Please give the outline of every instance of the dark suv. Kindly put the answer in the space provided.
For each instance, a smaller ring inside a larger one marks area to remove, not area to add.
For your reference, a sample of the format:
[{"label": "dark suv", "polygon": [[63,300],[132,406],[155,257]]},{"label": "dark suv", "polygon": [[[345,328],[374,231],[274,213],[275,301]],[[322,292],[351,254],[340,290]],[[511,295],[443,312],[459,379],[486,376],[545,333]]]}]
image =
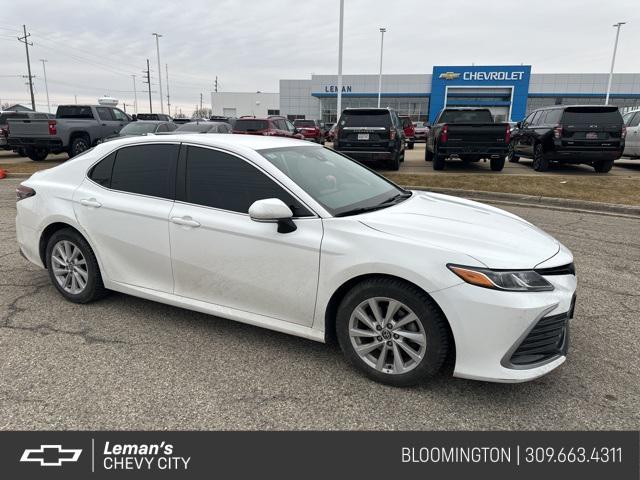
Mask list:
[{"label": "dark suv", "polygon": [[394,110],[386,108],[348,108],[343,111],[335,129],[335,137],[333,143],[333,149],[357,160],[384,160],[389,170],[398,170],[400,164],[404,159],[405,139],[402,122]]},{"label": "dark suv", "polygon": [[551,162],[592,165],[596,172],[606,173],[611,169],[615,160],[621,157],[624,148],[626,129],[621,114],[616,106],[595,105],[591,106],[567,105],[538,109],[528,115],[522,122],[518,122],[512,134],[507,159],[516,163],[521,155],[533,158],[533,168],[537,171],[547,171]]}]

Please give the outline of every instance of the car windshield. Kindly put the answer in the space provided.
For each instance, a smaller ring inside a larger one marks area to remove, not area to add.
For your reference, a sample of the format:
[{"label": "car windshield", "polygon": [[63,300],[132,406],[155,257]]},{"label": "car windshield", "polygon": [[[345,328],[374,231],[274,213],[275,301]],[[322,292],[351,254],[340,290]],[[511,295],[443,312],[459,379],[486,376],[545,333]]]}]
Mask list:
[{"label": "car windshield", "polygon": [[120,131],[120,135],[142,135],[155,132],[158,124],[152,123],[148,123],[132,122],[123,127]]},{"label": "car windshield", "polygon": [[315,127],[315,122],[312,120],[295,120],[294,122],[294,126],[299,127]]},{"label": "car windshield", "polygon": [[489,110],[482,110],[445,110],[442,114],[439,120],[439,123],[493,123],[493,119]]},{"label": "car windshield", "polygon": [[343,216],[386,207],[402,198],[406,198],[410,193],[396,186],[392,183],[356,162],[329,149],[321,147],[303,146],[259,150],[259,153],[291,179],[334,216]]}]

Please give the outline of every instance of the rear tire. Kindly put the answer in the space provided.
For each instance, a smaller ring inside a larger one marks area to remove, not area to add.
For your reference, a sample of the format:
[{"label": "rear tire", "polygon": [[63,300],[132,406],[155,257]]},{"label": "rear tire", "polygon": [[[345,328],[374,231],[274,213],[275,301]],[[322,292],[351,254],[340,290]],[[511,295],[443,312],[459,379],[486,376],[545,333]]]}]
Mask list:
[{"label": "rear tire", "polygon": [[549,160],[545,156],[543,149],[542,144],[538,143],[534,146],[533,163],[533,169],[539,172],[544,172],[548,171],[549,167]]},{"label": "rear tire", "polygon": [[30,159],[34,161],[42,161],[46,159],[49,153],[48,149],[43,147],[27,147],[25,152]]},{"label": "rear tire", "polygon": [[400,167],[400,158],[401,154],[400,152],[396,152],[391,160],[387,161],[386,165],[389,170],[394,171],[398,171]]},{"label": "rear tire", "polygon": [[433,160],[432,165],[433,169],[438,171],[446,169],[445,168],[446,164],[446,160],[445,156],[439,153],[438,150],[437,146],[434,146]]},{"label": "rear tire", "polygon": [[[78,232],[70,228],[65,228],[55,232],[48,241],[46,251],[46,266],[52,283],[65,299],[75,303],[87,303],[99,299],[108,293],[104,286],[96,257],[88,243]],[[71,279],[68,286],[66,280],[67,275]],[[73,259],[73,254],[69,254],[74,251],[78,251]],[[65,261],[69,259],[69,264]],[[78,263],[73,263],[74,259]]]},{"label": "rear tire", "polygon": [[490,169],[493,171],[502,171],[504,167],[505,163],[505,159],[506,158],[503,157],[499,158],[491,158],[490,161]]},{"label": "rear tire", "polygon": [[519,156],[515,154],[514,146],[513,143],[510,143],[507,155],[507,158],[510,163],[515,163],[519,162],[520,158]]},{"label": "rear tire", "polygon": [[[446,318],[428,295],[413,285],[391,278],[373,278],[359,283],[350,290],[339,305],[336,321],[336,332],[341,349],[349,362],[370,378],[381,383],[398,387],[404,387],[414,385],[436,375],[442,367],[450,349],[450,341]],[[372,349],[366,346],[373,342],[378,346]],[[379,316],[374,313],[371,305],[375,306]],[[396,305],[395,312],[388,311]],[[412,314],[414,319],[406,322]]]},{"label": "rear tire", "polygon": [[429,146],[425,144],[425,161],[429,162],[432,161],[433,161],[433,152],[430,151],[428,147]]},{"label": "rear tire", "polygon": [[610,171],[614,164],[614,160],[600,160],[593,163],[593,167],[596,173],[607,173]]}]

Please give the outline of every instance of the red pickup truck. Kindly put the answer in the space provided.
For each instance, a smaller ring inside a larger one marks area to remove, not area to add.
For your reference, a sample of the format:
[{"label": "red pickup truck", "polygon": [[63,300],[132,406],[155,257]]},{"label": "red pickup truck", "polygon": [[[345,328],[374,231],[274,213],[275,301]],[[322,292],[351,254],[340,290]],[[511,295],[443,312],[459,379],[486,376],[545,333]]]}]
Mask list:
[{"label": "red pickup truck", "polygon": [[399,116],[400,120],[402,121],[402,125],[406,139],[408,149],[413,149],[415,141],[415,127],[410,117],[408,116]]}]

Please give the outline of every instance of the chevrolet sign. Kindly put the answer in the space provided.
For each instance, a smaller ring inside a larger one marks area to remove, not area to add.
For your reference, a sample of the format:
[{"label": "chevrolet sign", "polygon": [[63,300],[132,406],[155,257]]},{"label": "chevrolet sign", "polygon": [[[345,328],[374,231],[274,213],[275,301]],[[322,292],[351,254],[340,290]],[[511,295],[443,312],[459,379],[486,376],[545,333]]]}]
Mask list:
[{"label": "chevrolet sign", "polygon": [[513,71],[509,72],[501,71],[493,71],[487,72],[480,71],[476,72],[464,72],[463,76],[463,80],[474,80],[485,81],[490,80],[497,81],[513,81],[522,80],[524,76],[524,72],[520,71]]},{"label": "chevrolet sign", "polygon": [[444,72],[439,75],[440,80],[441,79],[448,80],[453,80],[459,78],[461,74],[456,72]]}]

